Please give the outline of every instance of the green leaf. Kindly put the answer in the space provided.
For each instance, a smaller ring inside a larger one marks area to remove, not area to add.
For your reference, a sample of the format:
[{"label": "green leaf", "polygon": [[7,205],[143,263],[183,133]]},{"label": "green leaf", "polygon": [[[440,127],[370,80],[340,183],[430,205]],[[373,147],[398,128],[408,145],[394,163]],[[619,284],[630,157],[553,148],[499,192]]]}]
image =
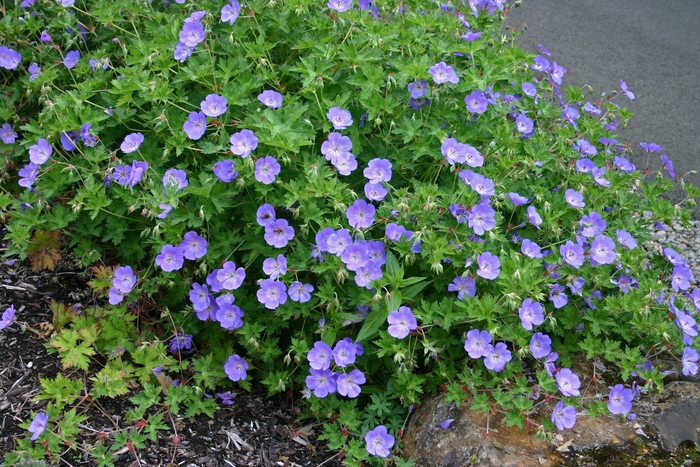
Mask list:
[{"label": "green leaf", "polygon": [[388,309],[379,308],[370,313],[365,320],[354,342],[362,342],[374,336],[378,331],[381,326],[385,323],[389,313]]},{"label": "green leaf", "polygon": [[62,364],[64,368],[76,367],[83,370],[87,370],[90,362],[89,357],[95,355],[95,350],[87,343],[82,341],[77,331],[70,329],[65,329],[58,334],[54,338],[48,345],[58,350]]}]

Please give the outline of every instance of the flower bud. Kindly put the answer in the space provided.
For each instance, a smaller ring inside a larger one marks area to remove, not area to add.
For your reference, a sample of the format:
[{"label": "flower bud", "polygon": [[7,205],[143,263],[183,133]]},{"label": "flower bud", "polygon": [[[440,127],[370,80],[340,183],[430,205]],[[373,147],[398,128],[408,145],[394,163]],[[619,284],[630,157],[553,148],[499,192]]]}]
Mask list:
[{"label": "flower bud", "polygon": [[289,353],[287,353],[284,358],[283,360],[286,365],[289,366],[291,362],[291,357]]},{"label": "flower bud", "polygon": [[341,268],[338,272],[336,276],[337,281],[342,284],[349,277],[349,273],[348,272],[345,268]]},{"label": "flower bud", "polygon": [[442,264],[441,261],[437,260],[431,264],[431,270],[437,274],[442,274],[442,273],[444,269]]}]

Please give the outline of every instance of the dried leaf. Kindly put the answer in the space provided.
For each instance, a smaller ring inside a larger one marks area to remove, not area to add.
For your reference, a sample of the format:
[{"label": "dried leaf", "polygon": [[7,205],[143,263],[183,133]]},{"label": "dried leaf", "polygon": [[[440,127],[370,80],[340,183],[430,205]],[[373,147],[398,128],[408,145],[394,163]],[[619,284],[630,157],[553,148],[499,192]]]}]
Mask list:
[{"label": "dried leaf", "polygon": [[45,231],[37,229],[34,233],[31,244],[26,250],[32,266],[32,270],[36,272],[43,270],[54,271],[56,262],[61,259],[60,251],[59,249],[61,245],[59,230],[49,231]]}]

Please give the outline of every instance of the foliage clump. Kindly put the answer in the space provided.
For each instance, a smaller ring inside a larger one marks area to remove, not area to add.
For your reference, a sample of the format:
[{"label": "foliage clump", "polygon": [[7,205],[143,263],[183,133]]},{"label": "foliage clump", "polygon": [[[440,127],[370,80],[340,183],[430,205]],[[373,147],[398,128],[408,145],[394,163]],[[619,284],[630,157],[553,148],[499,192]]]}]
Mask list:
[{"label": "foliage clump", "polygon": [[[331,420],[323,435],[333,449],[343,449],[347,465],[381,464],[377,457],[395,456],[407,409],[441,388],[450,400],[484,410],[505,410],[509,424],[524,426],[534,405],[544,398],[559,400],[551,419],[538,420],[543,432],[571,428],[582,411],[627,414],[639,389],[630,379],[638,373],[646,389],[661,387],[661,377],[649,361],[659,349],[681,349],[685,373],[697,372],[695,308],[700,307],[700,294],[685,260],[668,247],[662,256],[641,250],[651,224],[689,218],[687,211],[661,197],[671,186],[662,174],[635,167],[628,159],[631,149],[615,140],[613,132],[631,116],[617,104],[620,96],[634,97],[627,87],[588,101],[580,88],[562,86],[566,70],[543,53],[536,57],[519,49],[499,28],[509,9],[500,0],[463,3],[315,1],[137,1],[27,0],[3,11],[1,32],[3,93],[0,108],[3,193],[0,202],[11,242],[8,253],[51,268],[62,243],[95,273],[91,285],[104,299],[103,305],[78,313],[55,303],[58,332],[50,344],[67,368],[85,371],[98,356],[101,368],[88,379],[61,376],[44,382],[39,398],[53,401],[33,429],[44,445],[21,440],[17,456],[50,457],[75,438],[81,394],[112,398],[141,387],[127,416],[136,429],[113,434],[113,446],[137,449],[165,428],[164,414],[213,415],[218,403],[230,403],[233,388],[249,389],[251,378],[263,383],[270,393],[301,391],[313,413]],[[570,368],[576,355],[618,366],[623,380],[608,394],[581,394],[582,381]],[[100,439],[90,454],[107,466],[114,456]],[[645,145],[650,155],[661,148]]]}]

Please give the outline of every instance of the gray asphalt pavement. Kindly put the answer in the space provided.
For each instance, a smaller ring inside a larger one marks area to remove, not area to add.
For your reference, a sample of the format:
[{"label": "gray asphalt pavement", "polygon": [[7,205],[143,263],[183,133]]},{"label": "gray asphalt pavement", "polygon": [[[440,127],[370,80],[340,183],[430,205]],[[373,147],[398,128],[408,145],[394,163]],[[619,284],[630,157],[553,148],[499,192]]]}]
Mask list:
[{"label": "gray asphalt pavement", "polygon": [[[611,90],[619,90],[619,80],[623,79],[636,95],[634,102],[621,95],[615,102],[635,112],[626,129],[618,132],[622,140],[631,142],[635,149],[634,163],[639,167],[645,165],[647,158],[639,146],[640,141],[660,144],[674,163],[677,175],[693,170],[700,172],[700,0],[523,0],[521,6],[512,9],[507,23],[522,31],[524,23],[528,27],[515,42],[530,52],[539,53],[538,44],[542,44],[553,54],[549,58],[568,70],[563,85],[590,86],[594,91],[594,97]],[[687,182],[700,186],[700,175],[686,175]],[[656,155],[650,165],[652,170],[660,168],[660,159]],[[695,208],[694,217],[700,218],[700,208]],[[677,191],[671,196],[677,201],[681,193]]]}]

